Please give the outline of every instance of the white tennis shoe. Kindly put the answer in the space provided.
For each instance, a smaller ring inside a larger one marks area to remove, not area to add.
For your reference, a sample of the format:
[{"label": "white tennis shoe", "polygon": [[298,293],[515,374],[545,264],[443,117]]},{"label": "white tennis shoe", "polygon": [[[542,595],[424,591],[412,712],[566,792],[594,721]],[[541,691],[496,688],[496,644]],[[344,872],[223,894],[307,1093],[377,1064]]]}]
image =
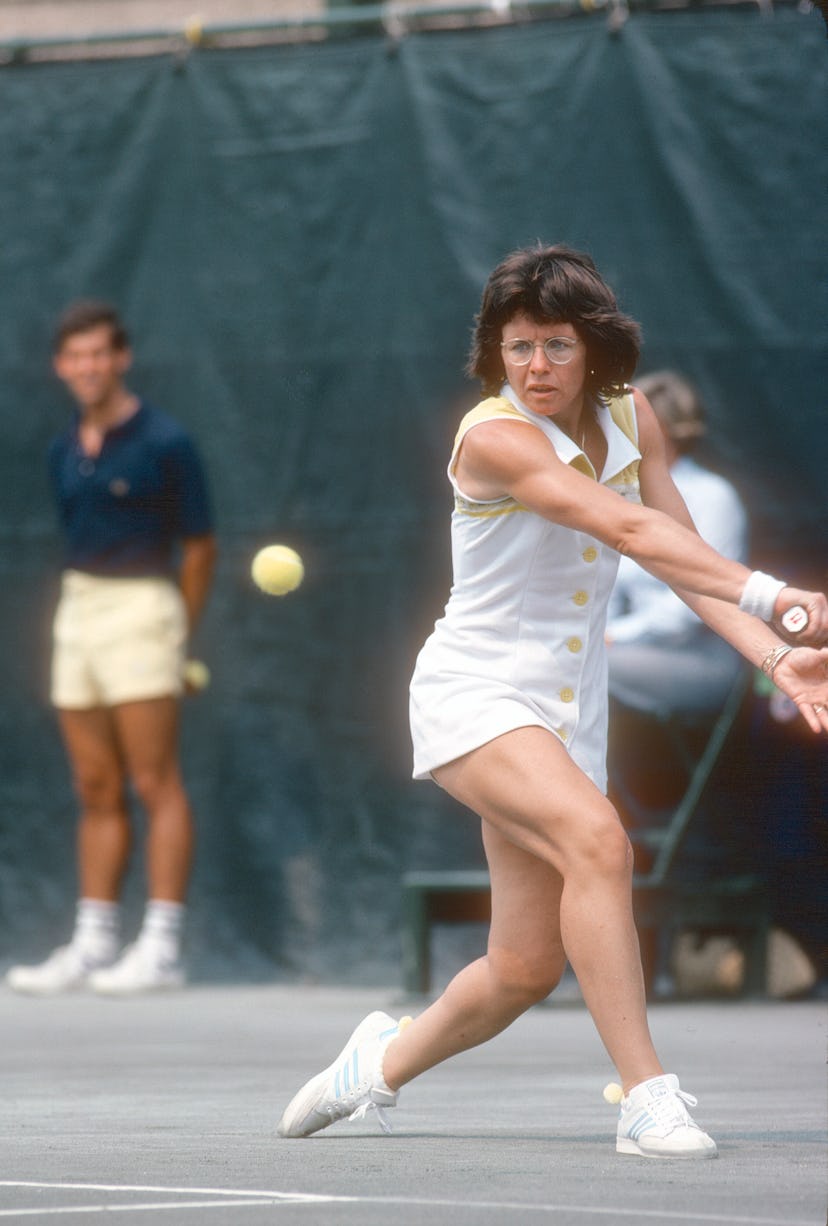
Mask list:
[{"label": "white tennis shoe", "polygon": [[140,940],[126,947],[117,962],[107,968],[95,971],[88,978],[89,987],[95,992],[103,995],[124,996],[147,992],[177,989],[184,985],[186,978],[183,968],[177,960],[164,955],[163,951],[157,949],[149,942]]},{"label": "white tennis shoe", "polygon": [[354,1119],[364,1118],[369,1110],[375,1110],[383,1131],[390,1132],[390,1126],[384,1116],[383,1109],[396,1106],[398,1094],[387,1087],[382,1074],[382,1062],[386,1047],[398,1033],[403,1022],[398,1023],[384,1012],[374,1011],[360,1023],[335,1061],[303,1086],[285,1109],[277,1129],[279,1135],[286,1138],[306,1137],[344,1118]]},{"label": "white tennis shoe", "polygon": [[616,1152],[654,1158],[679,1158],[684,1159],[713,1158],[717,1156],[717,1148],[713,1139],[698,1126],[689,1114],[685,1104],[696,1106],[696,1098],[680,1089],[678,1078],[670,1073],[650,1079],[634,1087],[627,1096],[621,1098],[617,1134]]},{"label": "white tennis shoe", "polygon": [[97,945],[86,945],[75,942],[56,948],[43,963],[31,966],[21,965],[11,967],[5,977],[6,984],[15,991],[33,995],[49,996],[86,987],[92,974],[111,965],[117,953],[117,947],[106,942]]}]

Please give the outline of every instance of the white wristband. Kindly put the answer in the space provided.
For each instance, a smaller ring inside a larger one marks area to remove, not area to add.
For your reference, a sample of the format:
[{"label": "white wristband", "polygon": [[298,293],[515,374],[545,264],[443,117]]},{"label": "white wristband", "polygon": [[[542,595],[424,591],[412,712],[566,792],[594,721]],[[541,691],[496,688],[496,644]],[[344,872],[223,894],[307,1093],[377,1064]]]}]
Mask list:
[{"label": "white wristband", "polygon": [[739,608],[743,611],[757,617],[766,622],[771,621],[774,613],[774,608],[779,594],[787,585],[782,581],[777,580],[761,571],[755,571],[750,574],[739,601]]}]

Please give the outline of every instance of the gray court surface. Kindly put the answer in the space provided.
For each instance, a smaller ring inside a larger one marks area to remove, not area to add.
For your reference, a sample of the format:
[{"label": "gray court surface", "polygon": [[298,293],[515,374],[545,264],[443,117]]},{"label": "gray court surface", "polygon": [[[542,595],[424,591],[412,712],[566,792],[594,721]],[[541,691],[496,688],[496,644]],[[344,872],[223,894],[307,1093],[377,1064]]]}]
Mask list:
[{"label": "gray court surface", "polygon": [[826,1005],[815,1003],[705,1003],[656,1005],[650,1014],[662,1058],[700,1100],[694,1115],[720,1142],[719,1160],[689,1163],[646,1161],[614,1153],[614,1110],[602,1100],[602,1088],[614,1073],[580,1002],[539,1005],[487,1046],[455,1058],[404,1089],[388,1137],[370,1120],[337,1125],[311,1139],[284,1141],[274,1135],[282,1106],[303,1081],[330,1062],[362,1015],[378,1006],[396,1014],[418,1011],[394,989],[353,991],[316,987],[193,987],[180,993],[125,1001],[100,1000],[83,993],[45,1001],[20,997],[0,987],[0,1050],[3,1068],[0,1155],[0,1219],[99,1222],[104,1212],[116,1220],[243,1226],[310,1224],[504,1224],[545,1221],[564,1226],[633,1222],[781,1226],[824,1226],[826,1219]]}]

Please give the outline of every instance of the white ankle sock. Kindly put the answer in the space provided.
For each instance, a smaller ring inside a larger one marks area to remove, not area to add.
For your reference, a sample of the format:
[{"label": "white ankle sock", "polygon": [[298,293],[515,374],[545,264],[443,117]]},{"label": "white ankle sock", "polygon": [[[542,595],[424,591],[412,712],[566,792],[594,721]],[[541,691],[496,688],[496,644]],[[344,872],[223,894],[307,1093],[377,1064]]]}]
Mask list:
[{"label": "white ankle sock", "polygon": [[166,900],[150,899],[147,904],[141,929],[138,940],[164,956],[165,959],[177,960],[180,952],[181,939],[186,909],[185,904]]},{"label": "white ankle sock", "polygon": [[90,898],[81,898],[77,904],[75,926],[71,943],[86,949],[90,949],[97,953],[110,953],[114,956],[119,944],[120,922],[120,907],[118,903]]}]

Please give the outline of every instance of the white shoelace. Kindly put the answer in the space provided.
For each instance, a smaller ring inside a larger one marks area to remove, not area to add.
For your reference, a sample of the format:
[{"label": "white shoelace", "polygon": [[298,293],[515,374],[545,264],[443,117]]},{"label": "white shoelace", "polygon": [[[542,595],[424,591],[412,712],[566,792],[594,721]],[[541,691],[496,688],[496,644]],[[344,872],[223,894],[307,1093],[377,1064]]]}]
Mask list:
[{"label": "white shoelace", "polygon": [[684,1105],[695,1107],[698,1100],[692,1095],[678,1088],[663,1097],[651,1098],[646,1107],[659,1124],[673,1128],[693,1123]]},{"label": "white shoelace", "polygon": [[386,1135],[392,1133],[392,1127],[383,1108],[370,1100],[360,1105],[348,1118],[350,1122],[364,1120],[370,1110],[375,1112],[381,1129]]}]

